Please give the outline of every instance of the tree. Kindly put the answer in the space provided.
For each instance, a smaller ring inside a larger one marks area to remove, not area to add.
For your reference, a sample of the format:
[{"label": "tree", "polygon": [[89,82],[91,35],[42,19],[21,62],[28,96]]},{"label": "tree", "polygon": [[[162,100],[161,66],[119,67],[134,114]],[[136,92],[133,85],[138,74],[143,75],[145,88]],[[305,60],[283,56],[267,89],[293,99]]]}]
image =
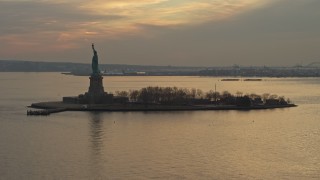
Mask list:
[{"label": "tree", "polygon": [[249,97],[250,96],[245,96],[241,97],[237,97],[236,100],[236,104],[239,106],[250,106],[251,105],[251,101]]},{"label": "tree", "polygon": [[148,103],[149,101],[149,95],[147,89],[148,88],[142,88],[139,93],[138,100],[139,101],[143,102],[144,103]]},{"label": "tree", "polygon": [[265,93],[262,95],[262,98],[265,102],[268,98],[269,99],[270,94],[269,93]]},{"label": "tree", "polygon": [[131,101],[137,101],[138,100],[139,92],[138,90],[130,90],[129,93],[129,97]]},{"label": "tree", "polygon": [[243,93],[244,92],[237,91],[236,93],[237,97],[242,97]]},{"label": "tree", "polygon": [[212,99],[215,100],[220,99],[220,93],[218,92],[216,92],[212,90],[208,91],[210,92],[205,93],[205,98],[212,100]]},{"label": "tree", "polygon": [[201,89],[197,89],[196,92],[196,96],[199,98],[203,98],[204,94],[202,90]]},{"label": "tree", "polygon": [[129,93],[126,91],[116,91],[115,94],[117,96],[125,97],[129,97]]},{"label": "tree", "polygon": [[272,95],[271,96],[270,94],[269,99],[277,99],[278,97],[278,95],[274,94]]},{"label": "tree", "polygon": [[227,98],[233,96],[227,91],[223,91],[222,96],[222,98]]},{"label": "tree", "polygon": [[190,94],[191,92],[190,96],[191,94],[191,98],[196,98],[196,96],[197,90],[194,88],[192,88]]},{"label": "tree", "polygon": [[248,96],[252,99],[260,98],[262,97],[256,94],[253,93]]}]

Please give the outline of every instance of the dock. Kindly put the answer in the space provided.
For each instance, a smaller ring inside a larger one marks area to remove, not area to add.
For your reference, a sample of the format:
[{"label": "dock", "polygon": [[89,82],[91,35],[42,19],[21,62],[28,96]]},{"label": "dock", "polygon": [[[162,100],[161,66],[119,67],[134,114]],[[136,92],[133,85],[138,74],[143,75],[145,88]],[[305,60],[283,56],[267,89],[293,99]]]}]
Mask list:
[{"label": "dock", "polygon": [[53,113],[57,113],[62,112],[68,110],[65,108],[58,108],[56,109],[51,109],[35,110],[27,110],[27,115],[30,116],[34,116],[32,115],[39,116],[47,116]]}]

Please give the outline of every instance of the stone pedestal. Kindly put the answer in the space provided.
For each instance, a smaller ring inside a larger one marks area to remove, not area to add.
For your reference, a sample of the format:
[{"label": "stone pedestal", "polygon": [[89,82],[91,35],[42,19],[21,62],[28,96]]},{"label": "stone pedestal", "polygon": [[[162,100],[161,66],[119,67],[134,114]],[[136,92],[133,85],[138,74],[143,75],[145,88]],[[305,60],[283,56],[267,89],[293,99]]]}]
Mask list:
[{"label": "stone pedestal", "polygon": [[90,79],[90,84],[89,89],[87,93],[87,99],[89,104],[98,104],[103,103],[103,98],[105,95],[103,84],[103,77],[101,75],[97,74],[95,75],[91,75],[89,79]]},{"label": "stone pedestal", "polygon": [[111,104],[115,101],[114,100],[113,94],[111,94],[104,92],[103,81],[103,77],[99,74],[95,74],[90,76],[90,84],[88,92],[84,93],[86,94],[81,94],[76,97],[63,97],[63,101],[64,103],[77,104]]},{"label": "stone pedestal", "polygon": [[90,79],[90,84],[88,94],[91,95],[97,95],[97,96],[105,94],[104,93],[103,81],[103,77],[100,75],[91,75],[89,79]]}]

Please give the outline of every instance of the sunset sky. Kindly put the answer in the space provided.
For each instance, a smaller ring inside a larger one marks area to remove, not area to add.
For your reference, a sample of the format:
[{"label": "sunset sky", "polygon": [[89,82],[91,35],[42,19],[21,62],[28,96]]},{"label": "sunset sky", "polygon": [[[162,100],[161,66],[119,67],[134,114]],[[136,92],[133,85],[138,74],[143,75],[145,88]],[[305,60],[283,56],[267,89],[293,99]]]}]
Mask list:
[{"label": "sunset sky", "polygon": [[100,63],[109,64],[175,65],[196,66],[254,65],[281,66],[292,66],[298,64],[306,64],[316,61],[320,61],[320,0],[180,0],[0,0],[0,60],[61,61],[91,63],[92,52],[90,48],[92,41],[96,44]]}]

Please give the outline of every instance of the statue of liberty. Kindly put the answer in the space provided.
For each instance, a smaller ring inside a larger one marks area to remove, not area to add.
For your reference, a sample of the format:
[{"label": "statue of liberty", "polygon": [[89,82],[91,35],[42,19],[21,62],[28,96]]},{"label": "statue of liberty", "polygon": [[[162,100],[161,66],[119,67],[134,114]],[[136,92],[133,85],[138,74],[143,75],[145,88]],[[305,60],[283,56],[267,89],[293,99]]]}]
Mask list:
[{"label": "statue of liberty", "polygon": [[100,71],[98,65],[98,57],[97,52],[94,47],[94,45],[92,42],[92,47],[94,55],[93,54],[92,61],[92,75],[99,75],[100,73]]}]

